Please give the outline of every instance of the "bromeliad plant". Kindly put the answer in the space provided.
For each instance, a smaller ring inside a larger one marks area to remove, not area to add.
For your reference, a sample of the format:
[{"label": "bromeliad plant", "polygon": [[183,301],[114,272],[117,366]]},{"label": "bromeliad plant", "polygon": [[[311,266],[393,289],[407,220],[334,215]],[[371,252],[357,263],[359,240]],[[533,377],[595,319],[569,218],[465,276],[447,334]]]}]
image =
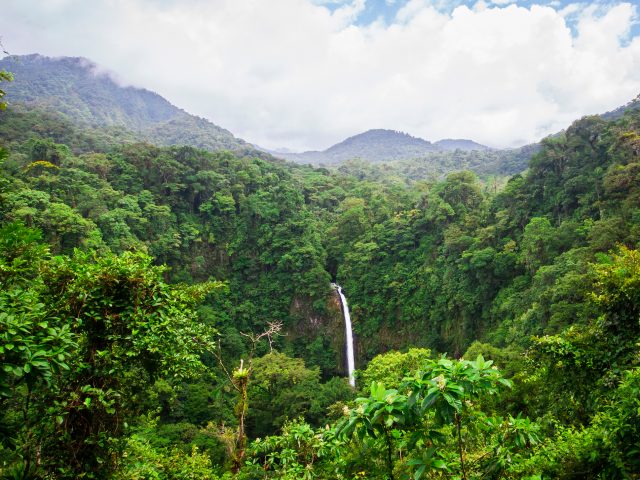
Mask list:
[{"label": "bromeliad plant", "polygon": [[479,356],[475,361],[449,359],[445,357],[435,360],[429,360],[413,376],[405,378],[399,390],[385,390],[381,384],[372,383],[370,397],[357,399],[358,406],[339,427],[338,432],[342,437],[355,437],[374,451],[384,450],[385,461],[384,478],[395,479],[397,472],[407,476],[411,471],[413,479],[417,480],[429,473],[435,476],[445,474],[466,480],[470,478],[490,478],[504,472],[516,452],[526,449],[537,442],[536,425],[521,417],[489,418],[479,407],[484,397],[498,393],[500,387],[511,387],[511,382],[504,378],[492,362]]}]

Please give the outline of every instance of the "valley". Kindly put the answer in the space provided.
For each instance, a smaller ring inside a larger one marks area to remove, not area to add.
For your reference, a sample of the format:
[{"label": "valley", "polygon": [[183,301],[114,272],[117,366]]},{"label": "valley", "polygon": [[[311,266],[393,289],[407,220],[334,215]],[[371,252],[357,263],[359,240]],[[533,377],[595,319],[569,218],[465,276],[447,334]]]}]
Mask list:
[{"label": "valley", "polygon": [[615,112],[578,118],[565,130],[519,149],[495,150],[469,140],[428,141],[392,130],[369,130],[322,151],[297,154],[264,151],[207,120],[188,114],[152,91],[119,85],[87,59],[34,55],[6,57],[0,63],[15,79],[0,84],[8,108],[0,112],[0,173],[0,478],[322,479],[487,478],[523,479],[582,478],[636,478],[639,474],[640,327],[640,111],[633,101]]}]

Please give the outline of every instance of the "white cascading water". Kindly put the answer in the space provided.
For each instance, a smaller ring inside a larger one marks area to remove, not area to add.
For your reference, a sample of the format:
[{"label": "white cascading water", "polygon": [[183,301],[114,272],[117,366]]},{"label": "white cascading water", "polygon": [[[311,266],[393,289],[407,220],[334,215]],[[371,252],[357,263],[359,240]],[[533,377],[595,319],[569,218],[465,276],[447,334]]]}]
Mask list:
[{"label": "white cascading water", "polygon": [[334,286],[338,292],[341,300],[343,311],[345,326],[346,339],[347,361],[348,378],[349,384],[353,387],[355,387],[355,378],[354,373],[355,369],[354,346],[352,328],[349,309],[346,298],[342,292],[342,288],[338,285],[334,284]]}]

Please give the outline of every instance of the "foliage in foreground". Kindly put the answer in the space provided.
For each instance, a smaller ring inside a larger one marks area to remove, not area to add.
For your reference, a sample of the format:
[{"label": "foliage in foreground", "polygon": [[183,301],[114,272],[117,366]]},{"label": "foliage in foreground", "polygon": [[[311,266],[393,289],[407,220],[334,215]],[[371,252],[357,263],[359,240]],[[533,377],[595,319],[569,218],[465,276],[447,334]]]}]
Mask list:
[{"label": "foliage in foreground", "polygon": [[151,259],[143,254],[126,253],[120,256],[108,253],[98,256],[77,252],[72,256],[50,256],[47,247],[39,243],[37,232],[15,222],[0,228],[0,255],[1,287],[0,301],[1,369],[2,446],[6,463],[2,467],[3,474],[30,477],[53,471],[64,477],[90,476],[100,478],[113,469],[129,424],[141,411],[146,391],[158,377],[186,378],[195,376],[204,369],[200,355],[213,346],[215,330],[196,321],[194,306],[221,284],[211,283],[194,286],[170,286],[162,280],[162,269],[150,266]]}]

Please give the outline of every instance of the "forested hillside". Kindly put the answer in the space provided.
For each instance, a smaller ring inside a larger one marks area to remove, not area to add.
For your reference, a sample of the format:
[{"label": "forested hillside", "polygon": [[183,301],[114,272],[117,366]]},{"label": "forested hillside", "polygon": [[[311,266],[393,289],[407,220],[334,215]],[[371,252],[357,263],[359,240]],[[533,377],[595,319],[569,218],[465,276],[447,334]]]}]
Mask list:
[{"label": "forested hillside", "polygon": [[460,150],[436,151],[422,157],[390,162],[372,163],[364,159],[355,159],[346,161],[335,167],[338,171],[364,179],[371,179],[386,183],[392,179],[412,184],[418,181],[429,181],[433,182],[442,180],[450,173],[462,170],[467,170],[476,174],[482,181],[491,184],[508,180],[510,176],[521,173],[527,169],[529,158],[540,149],[540,145],[534,144],[510,150]]},{"label": "forested hillside", "polygon": [[251,151],[256,154],[256,150],[244,141],[235,137],[232,133],[204,119],[191,115],[175,106],[159,95],[148,90],[120,84],[111,74],[87,59],[76,57],[64,57],[54,58],[34,54],[8,56],[0,60],[0,69],[11,71],[16,80],[6,87],[11,105],[23,105],[63,116],[69,121],[85,128],[108,127],[138,141],[148,141],[158,145],[188,145],[212,151],[220,150]]},{"label": "forested hillside", "polygon": [[[333,171],[244,154],[142,143],[126,129],[81,126],[53,112],[11,106],[0,114],[1,171],[0,192],[0,478],[225,479],[390,479],[451,478],[472,479],[637,478],[640,474],[640,251],[640,111],[634,109],[612,120],[586,116],[556,137],[545,139],[524,173],[515,175],[503,186],[480,182],[475,173],[459,170],[439,180],[415,173],[409,182],[394,170],[352,163]],[[357,388],[351,388],[344,377],[344,325],[332,280],[340,284],[349,300],[356,338]]]}]

